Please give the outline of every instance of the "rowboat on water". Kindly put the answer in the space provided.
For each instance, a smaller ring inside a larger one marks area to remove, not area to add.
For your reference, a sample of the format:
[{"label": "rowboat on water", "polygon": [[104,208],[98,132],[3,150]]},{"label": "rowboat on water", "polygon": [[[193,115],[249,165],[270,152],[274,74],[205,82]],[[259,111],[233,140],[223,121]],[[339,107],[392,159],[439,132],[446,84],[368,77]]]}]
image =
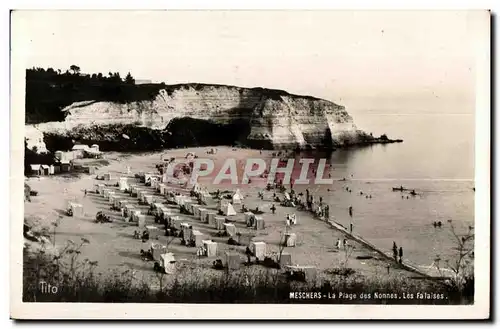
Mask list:
[{"label": "rowboat on water", "polygon": [[401,186],[402,187],[393,187],[392,190],[395,191],[406,191],[410,189],[405,188]]}]

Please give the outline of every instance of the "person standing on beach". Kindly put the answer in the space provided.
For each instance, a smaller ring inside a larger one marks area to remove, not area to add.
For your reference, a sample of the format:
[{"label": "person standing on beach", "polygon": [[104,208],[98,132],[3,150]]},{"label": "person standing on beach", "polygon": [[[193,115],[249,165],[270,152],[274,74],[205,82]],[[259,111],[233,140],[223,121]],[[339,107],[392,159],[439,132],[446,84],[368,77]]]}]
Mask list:
[{"label": "person standing on beach", "polygon": [[396,244],[393,240],[393,245],[392,249],[393,251],[393,256],[395,260],[396,261],[397,261],[398,251],[398,249]]},{"label": "person standing on beach", "polygon": [[399,263],[402,264],[403,250],[403,249],[401,246],[399,249]]},{"label": "person standing on beach", "polygon": [[353,214],[353,208],[351,205],[349,208],[349,214],[351,218]]},{"label": "person standing on beach", "polygon": [[85,197],[87,194],[87,189],[85,189],[84,194]]},{"label": "person standing on beach", "polygon": [[337,251],[338,249],[339,251],[341,246],[341,242],[340,238],[338,238],[336,244]]},{"label": "person standing on beach", "polygon": [[350,232],[352,235],[353,231],[353,224],[351,220],[350,227]]}]

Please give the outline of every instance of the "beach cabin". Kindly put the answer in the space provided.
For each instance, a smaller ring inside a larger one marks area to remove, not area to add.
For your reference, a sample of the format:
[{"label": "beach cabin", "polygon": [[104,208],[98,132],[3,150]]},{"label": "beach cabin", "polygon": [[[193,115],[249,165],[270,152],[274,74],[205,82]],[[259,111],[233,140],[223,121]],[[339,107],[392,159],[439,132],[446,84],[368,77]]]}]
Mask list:
[{"label": "beach cabin", "polygon": [[248,227],[254,227],[255,219],[255,214],[251,212],[245,212],[244,215],[247,228]]},{"label": "beach cabin", "polygon": [[135,222],[139,221],[138,220],[138,218],[141,214],[141,211],[138,209],[134,209],[131,214],[131,220]]},{"label": "beach cabin", "polygon": [[104,188],[105,188],[104,184],[97,184],[97,193],[100,193],[98,194],[103,195],[104,193]]},{"label": "beach cabin", "polygon": [[279,263],[281,267],[284,267],[288,265],[292,265],[292,257],[290,253],[283,252],[280,258],[279,254],[277,255],[278,259],[276,259],[277,263]]},{"label": "beach cabin", "polygon": [[115,196],[113,205],[114,205],[115,208],[120,209],[121,209],[120,202],[124,200],[119,196]]},{"label": "beach cabin", "polygon": [[205,255],[208,257],[216,257],[217,255],[217,243],[211,240],[203,240],[202,243],[203,243],[203,247],[205,251]]},{"label": "beach cabin", "polygon": [[167,246],[163,245],[160,243],[152,243],[150,249],[151,254],[152,254],[154,262],[155,261],[160,261],[160,256],[166,253],[167,253]]},{"label": "beach cabin", "polygon": [[165,183],[164,185],[163,183],[159,185],[159,192],[161,195],[165,195],[167,191],[167,187]]},{"label": "beach cabin", "polygon": [[120,177],[118,182],[120,191],[124,191],[129,189],[128,180],[128,178],[126,177]]},{"label": "beach cabin", "polygon": [[181,223],[180,226],[181,226],[181,230],[183,234],[183,239],[186,241],[190,241],[191,239],[191,234],[193,229],[191,225],[188,223]]},{"label": "beach cabin", "polygon": [[32,175],[36,175],[38,176],[42,174],[42,172],[41,165],[39,164],[31,164],[30,167],[31,173]]},{"label": "beach cabin", "polygon": [[214,224],[214,228],[218,230],[222,230],[224,229],[225,217],[221,216],[216,216],[214,217],[215,221]]},{"label": "beach cabin", "polygon": [[286,272],[287,276],[291,279],[309,282],[314,282],[316,279],[317,271],[316,267],[312,266],[303,266],[295,265],[297,266],[289,265],[284,267]]},{"label": "beach cabin", "polygon": [[228,236],[233,237],[237,236],[236,235],[236,228],[234,224],[230,223],[223,223],[224,229],[226,233],[227,231]]},{"label": "beach cabin", "polygon": [[136,216],[137,220],[137,226],[142,229],[143,228],[145,227],[146,223],[146,215],[142,214]]},{"label": "beach cabin", "polygon": [[71,164],[70,160],[61,160],[60,164],[61,168],[61,172],[69,172],[71,169]]},{"label": "beach cabin", "polygon": [[145,227],[149,235],[149,238],[152,239],[158,239],[161,233],[160,228],[157,227],[152,225],[150,225]]},{"label": "beach cabin", "polygon": [[260,242],[252,241],[250,244],[249,248],[252,253],[256,258],[260,260],[264,260],[266,253],[266,243],[264,242]]},{"label": "beach cabin", "polygon": [[180,217],[178,216],[171,216],[169,222],[170,220],[170,227],[172,227],[177,230],[179,230],[181,229],[181,225],[182,221]]},{"label": "beach cabin", "polygon": [[71,214],[71,216],[76,217],[83,217],[84,215],[84,210],[82,205],[77,203],[71,202],[69,202],[68,209],[68,215]]},{"label": "beach cabin", "polygon": [[144,195],[143,202],[148,205],[149,205],[153,203],[153,195]]},{"label": "beach cabin", "polygon": [[50,166],[48,165],[41,165],[41,174],[44,175],[48,175],[46,176],[50,175]]},{"label": "beach cabin", "polygon": [[215,220],[215,216],[217,216],[217,213],[213,211],[208,211],[208,214],[207,212],[205,223],[207,223],[211,226],[214,226]]},{"label": "beach cabin", "polygon": [[111,180],[111,176],[110,173],[105,173],[103,176],[105,181],[109,181]]},{"label": "beach cabin", "polygon": [[108,194],[108,195],[107,199],[110,200],[110,197],[113,197],[111,196],[115,197],[116,195],[117,194],[113,191],[109,191]]},{"label": "beach cabin", "polygon": [[192,230],[190,241],[191,241],[194,243],[195,247],[201,247],[204,245],[203,242],[205,237],[203,233],[197,230]]},{"label": "beach cabin", "polygon": [[173,274],[175,271],[175,258],[173,253],[167,253],[160,256],[161,257],[160,266],[162,266],[164,269],[166,274]]},{"label": "beach cabin", "polygon": [[297,236],[296,238],[296,233],[290,233],[290,232],[284,234],[283,245],[287,247],[294,247],[296,246],[296,242]]},{"label": "beach cabin", "polygon": [[225,261],[227,269],[232,270],[236,270],[240,268],[241,263],[241,259],[239,254],[235,252],[228,251],[226,252],[225,253]]},{"label": "beach cabin", "polygon": [[193,216],[197,219],[201,219],[201,209],[206,209],[204,208],[200,205],[193,205]]},{"label": "beach cabin", "polygon": [[200,218],[201,222],[207,223],[208,221],[208,220],[207,216],[210,211],[210,210],[204,208],[200,208]]},{"label": "beach cabin", "polygon": [[112,194],[109,194],[108,200],[110,204],[114,206],[114,202],[116,198],[116,196]]},{"label": "beach cabin", "polygon": [[256,216],[258,215],[254,216],[254,228],[257,230],[263,230],[265,228],[265,224],[264,220],[262,216]]}]

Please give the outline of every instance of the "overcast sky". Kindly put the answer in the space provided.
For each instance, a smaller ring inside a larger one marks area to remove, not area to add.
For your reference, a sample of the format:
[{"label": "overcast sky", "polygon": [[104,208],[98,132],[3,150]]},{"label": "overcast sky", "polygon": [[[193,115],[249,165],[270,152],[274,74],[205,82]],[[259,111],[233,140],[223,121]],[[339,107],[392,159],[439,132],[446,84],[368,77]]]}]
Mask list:
[{"label": "overcast sky", "polygon": [[444,99],[473,98],[474,92],[475,41],[478,37],[477,20],[485,17],[479,12],[355,12],[313,11],[293,12],[289,11],[253,12],[180,11],[146,12],[123,11],[119,12],[89,11],[85,12],[56,11],[52,12],[17,12],[13,14],[13,35],[12,46],[26,62],[26,67],[38,66],[65,69],[75,63],[86,73],[118,71],[124,76],[129,70],[136,79],[150,79],[167,83],[196,82],[227,84],[251,87],[258,86],[281,89],[294,93],[312,95],[336,101],[355,98],[364,99],[396,97],[439,97]]}]

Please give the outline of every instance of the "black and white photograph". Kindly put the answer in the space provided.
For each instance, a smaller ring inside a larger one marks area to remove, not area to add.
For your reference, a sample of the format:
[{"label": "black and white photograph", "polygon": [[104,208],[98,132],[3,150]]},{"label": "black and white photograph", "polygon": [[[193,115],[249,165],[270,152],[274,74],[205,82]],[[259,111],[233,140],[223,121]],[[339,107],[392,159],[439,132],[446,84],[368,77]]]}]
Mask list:
[{"label": "black and white photograph", "polygon": [[[484,318],[489,317],[490,271],[490,118],[490,12],[486,10],[372,10],[12,10],[11,15],[11,284],[11,317],[44,319],[79,318],[270,318]],[[357,306],[340,310],[341,305]]]}]

